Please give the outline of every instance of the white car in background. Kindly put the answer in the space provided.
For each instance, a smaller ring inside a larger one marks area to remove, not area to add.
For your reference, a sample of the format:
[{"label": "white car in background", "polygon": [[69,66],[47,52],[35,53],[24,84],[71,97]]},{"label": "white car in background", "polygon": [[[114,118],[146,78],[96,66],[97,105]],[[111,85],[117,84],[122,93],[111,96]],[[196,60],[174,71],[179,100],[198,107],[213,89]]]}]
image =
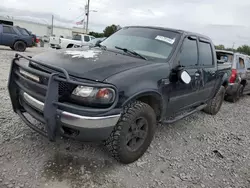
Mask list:
[{"label": "white car in background", "polygon": [[100,43],[106,39],[106,37],[101,37],[103,38],[96,38],[85,44],[81,45],[74,45],[74,48],[77,48],[86,46],[93,47],[97,45],[99,43]]},{"label": "white car in background", "polygon": [[83,34],[76,34],[78,35],[74,35],[72,39],[66,39],[61,36],[59,37],[51,36],[50,39],[50,47],[58,49],[72,48],[76,46],[81,46],[86,44],[92,40],[96,38],[94,37],[89,35]]}]

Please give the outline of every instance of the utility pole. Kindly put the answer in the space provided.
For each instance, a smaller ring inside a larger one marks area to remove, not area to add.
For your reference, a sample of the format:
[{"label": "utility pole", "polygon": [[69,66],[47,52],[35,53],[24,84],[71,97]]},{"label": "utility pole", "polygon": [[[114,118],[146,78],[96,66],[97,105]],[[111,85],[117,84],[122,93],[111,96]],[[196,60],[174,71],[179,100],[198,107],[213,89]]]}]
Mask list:
[{"label": "utility pole", "polygon": [[53,35],[53,30],[54,20],[54,16],[52,14],[52,22],[51,31],[51,35]]},{"label": "utility pole", "polygon": [[88,32],[89,18],[89,11],[90,13],[89,8],[90,0],[88,0],[87,9],[86,15],[87,17],[86,30],[86,35]]},{"label": "utility pole", "polygon": [[85,20],[84,18],[83,25],[83,34],[85,30]]}]

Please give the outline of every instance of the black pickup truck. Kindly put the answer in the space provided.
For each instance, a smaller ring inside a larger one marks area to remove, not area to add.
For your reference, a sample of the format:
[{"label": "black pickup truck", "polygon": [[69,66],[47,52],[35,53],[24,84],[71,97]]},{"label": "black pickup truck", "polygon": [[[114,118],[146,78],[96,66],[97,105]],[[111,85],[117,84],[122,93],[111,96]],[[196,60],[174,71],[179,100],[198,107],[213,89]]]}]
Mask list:
[{"label": "black pickup truck", "polygon": [[[117,160],[123,163],[131,163],[141,157],[152,141],[156,128],[157,122],[172,123],[197,111],[202,110],[209,114],[215,115],[220,109],[228,82],[227,67],[218,68],[214,45],[208,37],[194,33],[173,29],[153,27],[124,27],[95,47],[80,48],[46,52],[30,58],[19,54],[13,59],[9,79],[8,87],[13,109],[29,127],[47,137],[53,142],[56,138],[56,134],[84,141],[104,141],[108,149]],[[25,112],[44,124],[44,129],[40,129],[30,121]]]}]

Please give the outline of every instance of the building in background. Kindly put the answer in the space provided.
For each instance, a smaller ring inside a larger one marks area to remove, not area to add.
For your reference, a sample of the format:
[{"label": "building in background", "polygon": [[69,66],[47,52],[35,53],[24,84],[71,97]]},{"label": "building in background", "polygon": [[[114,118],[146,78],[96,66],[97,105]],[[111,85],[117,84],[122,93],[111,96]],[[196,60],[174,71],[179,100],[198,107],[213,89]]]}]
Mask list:
[{"label": "building in background", "polygon": [[[37,22],[28,20],[18,19],[7,17],[1,17],[0,15],[0,23],[4,24],[17,26],[25,28],[29,31],[30,31],[37,36],[41,37],[46,36],[51,36],[51,31],[52,27],[50,23],[41,23],[45,21],[43,20],[37,20]],[[59,26],[55,24],[53,27],[53,35],[58,36],[62,36],[65,38],[72,38],[73,35],[78,34],[84,34],[86,30],[82,28],[78,27],[67,27]]]}]

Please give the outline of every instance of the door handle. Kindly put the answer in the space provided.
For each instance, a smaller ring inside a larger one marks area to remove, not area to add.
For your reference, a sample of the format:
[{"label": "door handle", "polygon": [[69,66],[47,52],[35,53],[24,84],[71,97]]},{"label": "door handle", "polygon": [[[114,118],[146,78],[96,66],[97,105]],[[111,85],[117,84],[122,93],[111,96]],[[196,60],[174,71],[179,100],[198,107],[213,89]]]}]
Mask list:
[{"label": "door handle", "polygon": [[209,71],[209,72],[213,77],[215,74],[215,72],[213,71]]},{"label": "door handle", "polygon": [[199,73],[195,73],[195,77],[199,77],[201,75]]}]

